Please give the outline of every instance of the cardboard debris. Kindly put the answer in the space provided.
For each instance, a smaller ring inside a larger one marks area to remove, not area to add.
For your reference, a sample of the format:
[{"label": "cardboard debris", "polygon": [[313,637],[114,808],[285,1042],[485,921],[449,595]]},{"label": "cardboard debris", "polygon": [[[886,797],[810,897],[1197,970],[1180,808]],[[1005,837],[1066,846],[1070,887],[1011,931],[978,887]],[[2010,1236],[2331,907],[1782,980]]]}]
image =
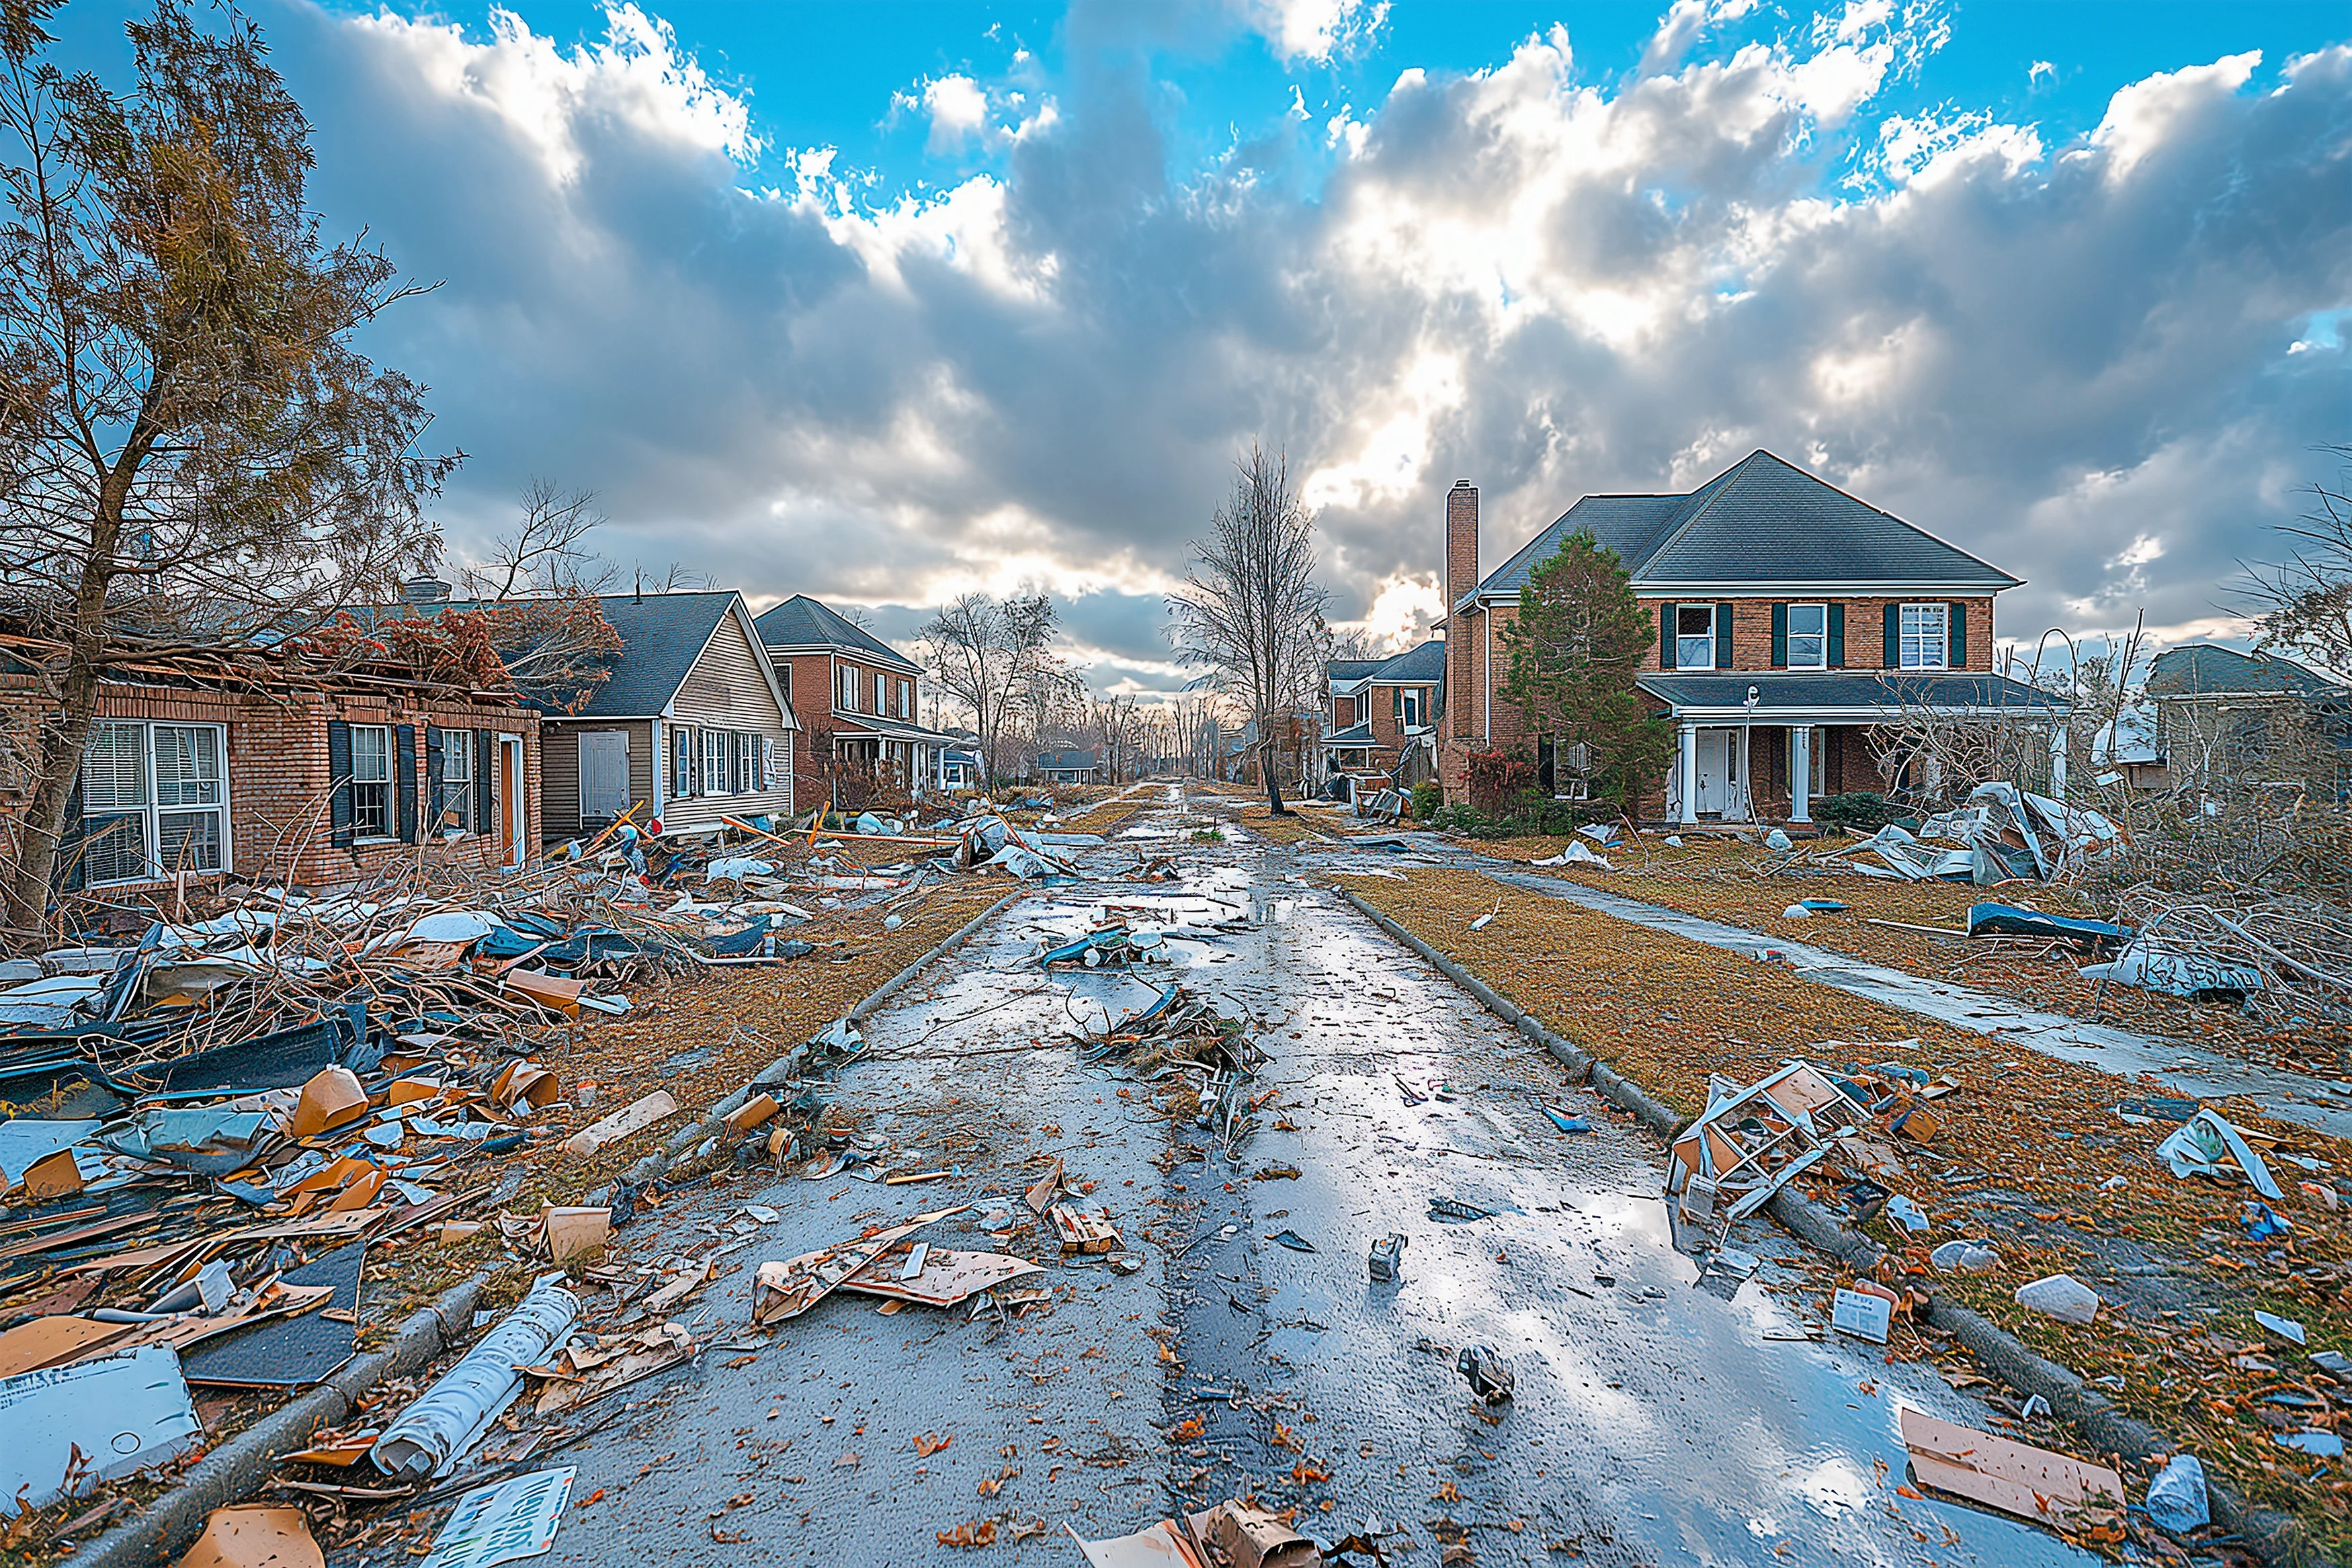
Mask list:
[{"label": "cardboard debris", "polygon": [[548,1379],[535,1403],[535,1411],[544,1416],[578,1406],[689,1359],[696,1345],[690,1332],[681,1323],[665,1321],[630,1333],[577,1338],[549,1364],[526,1369],[530,1375]]},{"label": "cardboard debris", "polygon": [[1195,1535],[1223,1554],[1236,1568],[1314,1568],[1322,1559],[1315,1545],[1265,1509],[1238,1500],[1229,1500],[1190,1519]]},{"label": "cardboard debris", "polygon": [[500,1108],[510,1111],[524,1107],[541,1110],[556,1102],[561,1091],[560,1083],[552,1071],[533,1061],[520,1061],[510,1064],[502,1071],[492,1085],[491,1099]]},{"label": "cardboard debris", "polygon": [[297,1139],[311,1137],[366,1116],[369,1107],[368,1095],[355,1074],[347,1067],[336,1066],[322,1070],[302,1086],[300,1095],[287,1128],[288,1135]]},{"label": "cardboard debris", "polygon": [[1045,1270],[1041,1265],[1003,1254],[958,1251],[933,1248],[925,1252],[919,1269],[912,1274],[905,1273],[893,1255],[884,1255],[841,1282],[839,1290],[940,1307],[955,1305],[975,1294]]},{"label": "cardboard debris", "polygon": [[542,1211],[539,1227],[541,1242],[551,1260],[558,1263],[601,1250],[608,1242],[612,1230],[611,1207],[551,1207]]},{"label": "cardboard debris", "polygon": [[323,1553],[310,1530],[307,1517],[299,1508],[282,1506],[239,1506],[213,1510],[199,1538],[177,1561],[174,1568],[324,1568]]},{"label": "cardboard debris", "polygon": [[1061,1157],[1055,1156],[1048,1172],[1025,1190],[1024,1201],[1034,1213],[1043,1216],[1063,1192],[1064,1168]]},{"label": "cardboard debris", "polygon": [[1923,1486],[1963,1497],[2063,1531],[2120,1524],[2126,1500],[2124,1481],[2117,1470],[1940,1420],[1906,1406],[1899,1409],[1900,1430],[1911,1458],[1913,1471]]},{"label": "cardboard debris", "polygon": [[1054,1204],[1045,1211],[1059,1235],[1062,1253],[1087,1255],[1118,1251],[1124,1246],[1120,1234],[1098,1206],[1082,1208],[1066,1201]]},{"label": "cardboard debris", "polygon": [[680,1111],[677,1102],[666,1091],[656,1091],[572,1135],[563,1145],[567,1153],[583,1158],[649,1127]]},{"label": "cardboard debris", "polygon": [[738,1134],[756,1129],[772,1118],[780,1106],[772,1094],[762,1092],[748,1100],[727,1116],[725,1124],[730,1134]]},{"label": "cardboard debris", "polygon": [[848,1279],[859,1273],[894,1244],[938,1220],[967,1210],[969,1205],[921,1214],[908,1222],[789,1260],[762,1262],[755,1272],[751,1321],[762,1325],[789,1320],[804,1312]]},{"label": "cardboard debris", "polygon": [[41,1317],[0,1334],[0,1378],[14,1377],[19,1374],[71,1362],[131,1333],[139,1325],[105,1323],[77,1316],[56,1315]]},{"label": "cardboard debris", "polygon": [[26,1169],[22,1181],[23,1196],[29,1200],[43,1201],[69,1197],[82,1190],[84,1185],[74,1151],[68,1148],[56,1151],[36,1161]]},{"label": "cardboard debris", "polygon": [[1094,1542],[1078,1536],[1073,1527],[1064,1526],[1091,1568],[1211,1568],[1180,1535],[1172,1521],[1162,1521],[1138,1533]]}]

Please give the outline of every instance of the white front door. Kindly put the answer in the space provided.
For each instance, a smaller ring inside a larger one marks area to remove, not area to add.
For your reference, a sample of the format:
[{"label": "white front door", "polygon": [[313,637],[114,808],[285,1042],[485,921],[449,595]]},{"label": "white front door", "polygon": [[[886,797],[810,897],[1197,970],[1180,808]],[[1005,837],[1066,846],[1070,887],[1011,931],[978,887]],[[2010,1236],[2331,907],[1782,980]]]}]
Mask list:
[{"label": "white front door", "polygon": [[1727,728],[1703,728],[1696,730],[1696,810],[1703,815],[1721,815],[1729,810],[1734,797],[1732,773],[1735,732]]},{"label": "white front door", "polygon": [[578,734],[580,796],[580,816],[584,820],[612,820],[626,810],[630,803],[627,733],[624,731],[583,731]]}]

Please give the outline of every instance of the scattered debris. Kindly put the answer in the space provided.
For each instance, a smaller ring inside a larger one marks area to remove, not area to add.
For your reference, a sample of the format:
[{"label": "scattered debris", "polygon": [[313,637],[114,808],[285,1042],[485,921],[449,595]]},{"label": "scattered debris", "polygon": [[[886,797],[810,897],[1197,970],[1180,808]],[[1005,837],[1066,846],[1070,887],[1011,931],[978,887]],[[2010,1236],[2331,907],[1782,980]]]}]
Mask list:
[{"label": "scattered debris", "polygon": [[1841,1289],[1834,1292],[1831,1327],[1839,1332],[1883,1344],[1888,1342],[1895,1305],[1892,1294]]},{"label": "scattered debris", "polygon": [[1927,1488],[1958,1495],[2064,1532],[2085,1534],[2095,1540],[2119,1540],[2126,1499],[2122,1477],[2116,1470],[1940,1420],[1905,1406],[1897,1417],[1916,1477]]},{"label": "scattered debris", "polygon": [[2082,1325],[2095,1322],[2102,1301],[2097,1294],[2070,1274],[2059,1273],[2037,1280],[2018,1288],[2012,1294],[2019,1304],[2031,1311],[2067,1322]]},{"label": "scattered debris", "polygon": [[415,1480],[439,1474],[473,1442],[522,1390],[522,1369],[545,1363],[579,1321],[581,1303],[554,1273],[539,1280],[523,1301],[388,1426],[369,1452],[370,1460],[382,1474]]},{"label": "scattered debris", "polygon": [[2177,1176],[2241,1175],[2264,1197],[2277,1201],[2284,1197],[2267,1166],[2240,1129],[2210,1108],[2201,1108],[2158,1146],[2157,1153]]},{"label": "scattered debris", "polygon": [[324,1555],[310,1531],[307,1516],[299,1508],[281,1506],[240,1506],[215,1509],[207,1517],[205,1531],[175,1563],[175,1568],[324,1568]]},{"label": "scattered debris", "polygon": [[1480,1344],[1463,1347],[1456,1359],[1456,1368],[1477,1396],[1489,1406],[1508,1402],[1514,1397],[1516,1380],[1514,1373],[1491,1346]]},{"label": "scattered debris", "polygon": [[0,1447],[0,1494],[20,1508],[43,1506],[61,1497],[79,1495],[97,1484],[166,1464],[187,1449],[202,1433],[175,1352],[169,1345],[158,1344],[83,1358],[67,1365],[26,1372],[0,1381],[0,1427],[9,1437]]},{"label": "scattered debris", "polygon": [[1375,1240],[1371,1247],[1369,1259],[1370,1278],[1374,1281],[1391,1282],[1399,1279],[1402,1254],[1409,1240],[1402,1233],[1393,1233],[1387,1238]]},{"label": "scattered debris", "polygon": [[573,1466],[530,1473],[467,1492],[458,1501],[436,1541],[423,1568],[492,1568],[508,1562],[542,1554],[551,1550],[577,1471]]}]

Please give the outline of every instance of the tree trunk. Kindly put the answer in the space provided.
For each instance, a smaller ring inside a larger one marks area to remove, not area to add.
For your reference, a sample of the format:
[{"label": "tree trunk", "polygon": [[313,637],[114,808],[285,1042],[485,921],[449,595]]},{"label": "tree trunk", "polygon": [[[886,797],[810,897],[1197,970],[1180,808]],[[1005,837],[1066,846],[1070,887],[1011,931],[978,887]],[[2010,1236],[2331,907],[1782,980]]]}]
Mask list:
[{"label": "tree trunk", "polygon": [[3,894],[5,923],[15,933],[29,937],[44,929],[51,879],[85,745],[95,720],[100,673],[95,652],[77,645],[70,653],[61,692],[61,708],[44,730],[38,772],[23,821],[16,869]]},{"label": "tree trunk", "polygon": [[1260,758],[1262,775],[1268,799],[1270,814],[1277,817],[1293,814],[1284,804],[1279,791],[1277,774],[1275,766],[1276,747],[1271,738],[1260,742]]}]

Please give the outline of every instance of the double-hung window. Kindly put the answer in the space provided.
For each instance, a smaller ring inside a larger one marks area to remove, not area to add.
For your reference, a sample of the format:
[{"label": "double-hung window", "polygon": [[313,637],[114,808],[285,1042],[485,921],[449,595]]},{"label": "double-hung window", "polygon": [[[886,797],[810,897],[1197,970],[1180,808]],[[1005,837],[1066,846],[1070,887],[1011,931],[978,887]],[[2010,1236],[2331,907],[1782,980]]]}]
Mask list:
[{"label": "double-hung window", "polygon": [[873,706],[871,711],[877,715],[885,715],[890,711],[887,697],[887,677],[878,673],[873,675]]},{"label": "double-hung window", "polygon": [[394,752],[390,727],[354,725],[351,727],[352,831],[355,838],[390,838],[393,832]]},{"label": "double-hung window", "polygon": [[900,718],[909,720],[913,718],[914,706],[913,682],[902,680],[898,683],[898,714]]},{"label": "double-hung window", "polygon": [[1787,608],[1786,666],[1791,669],[1823,669],[1827,667],[1828,606],[1824,603],[1791,603]]},{"label": "double-hung window", "polygon": [[1426,723],[1426,693],[1419,688],[1401,688],[1399,716],[1402,727],[1408,729],[1419,728]]},{"label": "double-hung window", "polygon": [[728,736],[726,732],[711,729],[701,730],[701,758],[702,793],[708,795],[728,793],[726,768]]},{"label": "double-hung window", "polygon": [[677,799],[687,799],[696,794],[696,776],[694,730],[686,727],[680,727],[676,730],[673,747],[673,796]]},{"label": "double-hung window", "polygon": [[1899,610],[1899,667],[1906,669],[1942,669],[1948,667],[1948,607],[1947,603],[1904,603]]},{"label": "double-hung window", "polygon": [[218,726],[105,722],[95,727],[85,748],[81,775],[83,822],[82,873],[86,884],[145,881],[184,871],[212,873],[226,867],[225,733]]},{"label": "double-hung window", "polygon": [[449,729],[444,732],[442,753],[441,803],[440,826],[446,831],[460,832],[470,831],[474,823],[475,756],[475,735],[469,730]]},{"label": "double-hung window", "polygon": [[1716,642],[1715,616],[1717,612],[1715,605],[1685,603],[1676,605],[1675,667],[1680,671],[1715,669]]},{"label": "double-hung window", "polygon": [[858,692],[857,671],[854,665],[842,664],[837,666],[838,707],[845,712],[856,712]]}]

